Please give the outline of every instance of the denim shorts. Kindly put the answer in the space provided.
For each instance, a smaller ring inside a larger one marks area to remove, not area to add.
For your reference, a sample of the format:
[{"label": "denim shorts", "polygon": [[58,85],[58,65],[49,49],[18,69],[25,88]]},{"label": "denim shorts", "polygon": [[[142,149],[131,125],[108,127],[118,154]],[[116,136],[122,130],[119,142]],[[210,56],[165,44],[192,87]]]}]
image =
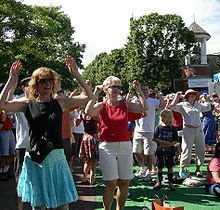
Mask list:
[{"label": "denim shorts", "polygon": [[0,131],[0,155],[3,156],[7,156],[15,153],[15,138],[13,133],[12,130],[8,130],[6,131]]}]

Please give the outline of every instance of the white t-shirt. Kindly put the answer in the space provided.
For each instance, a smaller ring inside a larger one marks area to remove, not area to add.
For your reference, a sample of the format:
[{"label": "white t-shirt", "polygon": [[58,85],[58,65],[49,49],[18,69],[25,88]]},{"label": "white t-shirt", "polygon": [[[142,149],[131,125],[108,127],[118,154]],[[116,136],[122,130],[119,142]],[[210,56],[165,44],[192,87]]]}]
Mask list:
[{"label": "white t-shirt", "polygon": [[[158,108],[159,108],[160,101],[158,99],[154,99],[149,97],[147,100],[149,109],[148,108],[147,115],[145,118],[141,118],[137,120],[136,119],[136,124],[134,132],[145,132],[154,133],[155,114],[155,110]],[[135,100],[135,103],[138,103],[138,100]]]},{"label": "white t-shirt", "polygon": [[[80,124],[79,125],[79,126],[74,126],[73,130],[74,133],[83,134],[84,130],[84,125],[82,120]],[[75,123],[79,116],[79,112],[76,110],[75,109],[74,116],[74,125],[75,125]]]},{"label": "white t-shirt", "polygon": [[25,116],[23,112],[17,112],[16,114],[15,112],[16,126],[16,149],[24,148],[28,148],[27,147],[29,143],[29,128],[28,123]]}]

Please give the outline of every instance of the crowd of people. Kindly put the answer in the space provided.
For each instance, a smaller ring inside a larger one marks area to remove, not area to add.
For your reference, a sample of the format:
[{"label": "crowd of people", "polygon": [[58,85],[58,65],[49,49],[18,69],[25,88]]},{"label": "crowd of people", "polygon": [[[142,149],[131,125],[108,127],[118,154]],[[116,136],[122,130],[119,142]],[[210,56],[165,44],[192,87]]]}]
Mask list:
[{"label": "crowd of people", "polygon": [[[23,202],[30,202],[33,209],[40,210],[48,208],[69,209],[68,204],[77,201],[78,197],[73,178],[73,171],[72,166],[74,157],[82,162],[83,178],[80,184],[87,185],[96,185],[95,174],[98,161],[100,166],[105,186],[103,193],[103,206],[105,210],[111,210],[115,190],[117,186],[116,201],[116,209],[123,209],[129,192],[129,183],[134,176],[147,182],[152,181],[152,175],[157,175],[157,180],[152,190],[162,189],[163,171],[164,166],[169,170],[167,174],[170,190],[175,192],[173,166],[179,162],[179,178],[184,179],[190,176],[188,168],[191,161],[193,146],[195,150],[195,158],[196,164],[195,175],[199,177],[205,176],[200,169],[204,162],[206,152],[214,155],[208,166],[205,188],[206,192],[220,197],[220,158],[219,154],[220,148],[219,142],[220,118],[220,100],[216,92],[209,96],[205,93],[201,94],[197,91],[190,89],[183,93],[179,92],[163,96],[161,92],[152,90],[145,84],[139,84],[138,80],[133,81],[134,94],[128,93],[127,97],[121,97],[121,80],[114,76],[107,77],[103,83],[96,86],[94,92],[90,91],[90,81],[84,81],[79,72],[74,59],[68,56],[66,62],[69,71],[79,84],[81,88],[81,94],[77,95],[76,91],[70,92],[62,90],[60,76],[51,69],[44,67],[36,69],[31,76],[23,79],[18,83],[25,94],[12,98],[19,80],[20,61],[14,62],[11,67],[7,84],[1,84],[0,107],[0,180],[6,181],[10,175],[9,169],[14,159],[14,175],[16,180],[19,210],[23,209]],[[133,175],[133,165],[135,161],[140,166],[140,170]],[[104,90],[105,97],[98,96]]]}]

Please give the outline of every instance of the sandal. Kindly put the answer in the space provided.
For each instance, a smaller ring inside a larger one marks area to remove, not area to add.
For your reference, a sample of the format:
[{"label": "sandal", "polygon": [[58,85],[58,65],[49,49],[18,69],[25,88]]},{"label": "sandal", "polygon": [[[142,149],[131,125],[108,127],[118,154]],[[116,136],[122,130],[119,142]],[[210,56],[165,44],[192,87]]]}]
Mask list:
[{"label": "sandal", "polygon": [[198,177],[203,177],[203,174],[199,171],[195,171],[195,175]]}]

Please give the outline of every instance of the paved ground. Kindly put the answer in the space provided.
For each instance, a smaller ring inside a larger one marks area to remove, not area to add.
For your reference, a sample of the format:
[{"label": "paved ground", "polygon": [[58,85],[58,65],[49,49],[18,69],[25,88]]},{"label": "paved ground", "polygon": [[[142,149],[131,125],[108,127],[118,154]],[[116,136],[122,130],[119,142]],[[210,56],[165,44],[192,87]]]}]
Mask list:
[{"label": "paved ground", "polygon": [[[71,203],[70,206],[70,210],[91,210],[95,209],[96,204],[95,197],[95,190],[93,186],[87,185],[80,185],[80,183],[82,179],[82,171],[81,164],[79,161],[75,160],[73,163],[74,175],[74,179],[79,197],[79,200],[75,203]],[[0,210],[16,210],[16,196],[15,185],[15,181],[14,179],[10,179],[7,181],[0,181]],[[31,210],[30,204],[25,204],[23,210]],[[206,159],[210,159],[213,155],[214,154],[206,154]],[[193,151],[192,158],[194,155],[194,149]]]},{"label": "paved ground", "polygon": [[[70,209],[73,210],[91,210],[95,209],[95,190],[93,186],[87,185],[80,185],[80,183],[82,179],[82,172],[81,165],[79,161],[75,160],[73,163],[74,173],[74,178],[77,190],[79,196],[79,200],[77,202],[73,203],[70,204]],[[16,197],[15,184],[15,180],[12,178],[7,181],[0,181],[0,210],[16,210]],[[31,210],[31,207],[29,203],[25,203],[23,210]]]}]

